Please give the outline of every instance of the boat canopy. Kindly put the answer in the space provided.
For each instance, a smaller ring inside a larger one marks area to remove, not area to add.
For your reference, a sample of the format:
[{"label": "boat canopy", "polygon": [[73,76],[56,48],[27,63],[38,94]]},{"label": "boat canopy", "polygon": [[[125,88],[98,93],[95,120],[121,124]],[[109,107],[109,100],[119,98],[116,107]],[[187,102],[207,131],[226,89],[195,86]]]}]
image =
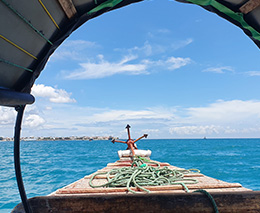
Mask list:
[{"label": "boat canopy", "polygon": [[[0,54],[0,105],[7,106],[14,106],[34,103],[34,97],[30,94],[31,88],[43,69],[49,58],[58,46],[74,31],[87,21],[111,10],[123,7],[132,3],[141,2],[144,0],[39,0],[35,1],[21,0],[17,1],[11,0],[0,0],[0,32],[0,45],[1,49]],[[242,29],[244,33],[252,39],[259,48],[260,46],[260,0],[178,0],[179,2],[196,4],[214,13],[236,25]]]}]

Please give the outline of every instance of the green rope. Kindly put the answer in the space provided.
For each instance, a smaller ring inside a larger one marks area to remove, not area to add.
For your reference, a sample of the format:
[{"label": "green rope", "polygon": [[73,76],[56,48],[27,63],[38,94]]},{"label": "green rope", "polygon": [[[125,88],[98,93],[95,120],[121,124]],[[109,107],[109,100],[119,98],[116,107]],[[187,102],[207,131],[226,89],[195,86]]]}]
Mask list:
[{"label": "green rope", "polygon": [[[89,15],[95,12],[97,12],[105,8],[111,8],[115,6],[124,0],[109,0],[99,5],[88,12]],[[97,3],[96,0],[95,3]]]},{"label": "green rope", "polygon": [[53,43],[48,39],[37,29],[23,16],[15,9],[8,3],[4,0],[0,0],[11,10],[20,18],[28,25],[38,34],[43,38],[50,44],[53,45]]},{"label": "green rope", "polygon": [[6,63],[6,64],[20,68],[30,72],[33,72],[33,70],[29,69],[24,67],[11,62],[5,60],[0,58],[0,62]]},{"label": "green rope", "polygon": [[201,189],[197,190],[193,192],[199,192],[205,194],[210,200],[213,206],[214,210],[215,213],[219,213],[218,208],[214,199],[210,193],[205,190]]},{"label": "green rope", "polygon": [[[143,158],[135,157],[131,167],[116,168],[106,172],[97,173],[92,176],[89,182],[89,185],[94,188],[107,187],[127,187],[128,191],[134,193],[138,193],[130,188],[135,187],[145,192],[150,193],[151,192],[147,189],[143,187],[148,186],[153,186],[176,185],[182,185],[187,193],[189,192],[188,188],[185,184],[195,184],[199,182],[196,179],[184,178],[184,175],[190,173],[201,172],[195,169],[185,170],[170,169],[167,167],[160,168],[160,166],[157,162],[151,161],[146,159],[145,161],[158,166],[156,167],[149,166],[145,164]],[[106,183],[99,185],[94,185],[93,181],[97,175],[106,175],[107,181]],[[110,178],[111,175],[114,178]]]}]

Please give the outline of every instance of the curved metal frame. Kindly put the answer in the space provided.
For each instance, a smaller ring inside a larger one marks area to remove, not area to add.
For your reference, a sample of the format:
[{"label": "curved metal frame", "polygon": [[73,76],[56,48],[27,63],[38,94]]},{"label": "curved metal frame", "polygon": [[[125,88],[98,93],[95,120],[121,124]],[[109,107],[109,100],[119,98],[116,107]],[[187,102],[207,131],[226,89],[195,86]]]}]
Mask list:
[{"label": "curved metal frame", "polygon": [[16,178],[19,191],[20,195],[23,205],[24,209],[26,213],[30,213],[32,212],[29,205],[24,187],[23,181],[22,178],[20,162],[20,140],[21,126],[25,105],[22,105],[15,108],[17,112],[16,122],[15,126],[14,141],[14,161]]}]

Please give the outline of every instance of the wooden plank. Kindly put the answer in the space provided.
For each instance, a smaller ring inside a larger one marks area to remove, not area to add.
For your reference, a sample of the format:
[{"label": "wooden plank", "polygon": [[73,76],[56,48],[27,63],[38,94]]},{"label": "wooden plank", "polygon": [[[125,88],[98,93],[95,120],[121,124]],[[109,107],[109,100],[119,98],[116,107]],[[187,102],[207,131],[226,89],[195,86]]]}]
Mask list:
[{"label": "wooden plank", "polygon": [[[184,174],[184,177],[203,177],[204,175],[199,173],[196,173],[192,174]],[[107,179],[107,175],[98,175],[94,177],[96,178],[94,179]],[[88,175],[90,176],[86,176],[85,179],[89,179],[94,175]],[[110,177],[111,179],[115,177],[115,175],[109,175],[109,179]]]},{"label": "wooden plank", "polygon": [[[109,163],[108,162],[107,167],[123,167],[128,166],[129,168],[132,164],[132,161],[117,161],[113,163]],[[159,167],[170,166],[170,164],[168,163],[163,162],[163,163],[156,161],[152,161],[159,164],[161,166]],[[146,164],[150,166],[157,167],[157,165],[151,162],[143,162]]]},{"label": "wooden plank", "polygon": [[69,19],[73,18],[77,13],[76,9],[72,1],[73,0],[58,0],[58,1],[60,4],[64,12]]},{"label": "wooden plank", "polygon": [[[189,213],[214,212],[212,203],[206,195],[201,193],[180,193],[178,194],[147,194],[135,195],[131,194],[123,196],[121,195],[96,195],[88,196],[90,195],[68,196],[45,196],[32,198],[28,201],[34,213],[50,213],[48,212],[57,213],[73,213],[86,212],[90,213],[103,212],[112,212],[129,213],[133,212],[152,213],[156,213],[160,212],[167,213]],[[214,199],[218,208],[219,212],[230,212],[242,213],[247,212],[254,213],[259,212],[260,206],[260,191],[256,191],[254,192],[238,192],[222,193],[212,192],[211,195]],[[22,204],[18,204],[13,211],[13,213],[20,213],[22,208]]]},{"label": "wooden plank", "polygon": [[250,0],[247,2],[238,9],[244,14],[246,14],[250,12],[256,8],[260,5],[260,0]]},{"label": "wooden plank", "polygon": [[[56,191],[56,194],[74,194],[103,193],[113,193],[126,192],[128,191],[126,187],[110,188],[105,188],[101,187],[103,188],[63,188]],[[203,189],[213,189],[232,188],[237,188],[242,187],[241,184],[237,183],[227,183],[223,182],[225,183],[209,184],[186,184],[186,185],[190,190]],[[167,185],[163,186],[146,186],[145,188],[151,191],[155,191],[162,192],[166,190],[184,190],[184,187],[181,185]],[[132,187],[130,188],[135,191],[141,191],[136,188]],[[171,192],[174,193],[174,191]]]}]

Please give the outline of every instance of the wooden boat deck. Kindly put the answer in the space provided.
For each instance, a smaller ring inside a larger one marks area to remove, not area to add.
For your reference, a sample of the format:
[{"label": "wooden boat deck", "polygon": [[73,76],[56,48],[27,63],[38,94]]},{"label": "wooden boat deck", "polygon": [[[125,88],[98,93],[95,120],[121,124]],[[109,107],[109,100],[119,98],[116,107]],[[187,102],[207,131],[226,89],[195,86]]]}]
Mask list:
[{"label": "wooden boat deck", "polygon": [[[199,173],[186,174],[184,177],[198,180],[198,184],[186,184],[189,190],[188,194],[182,185],[175,185],[153,186],[145,187],[151,193],[143,192],[134,194],[125,187],[109,188],[92,188],[89,184],[90,178],[97,173],[110,171],[111,169],[131,166],[131,161],[125,158],[119,160],[114,163],[110,163],[104,168],[54,192],[47,196],[43,196],[31,198],[28,201],[33,213],[94,213],[99,212],[103,213],[108,212],[132,213],[132,212],[155,213],[159,212],[168,213],[200,213],[204,212],[209,213],[216,212],[215,207],[221,212],[233,213],[256,212],[260,212],[260,191],[253,191],[243,187],[238,183],[229,183],[209,177]],[[100,175],[92,181],[95,185],[107,182],[105,175]],[[21,202],[15,208],[11,213],[25,213]],[[214,199],[215,205],[207,194],[198,192],[196,193],[190,193],[203,188]],[[183,169],[164,163],[158,163],[162,167],[166,166],[171,169]],[[138,191],[135,187],[130,189]]]},{"label": "wooden boat deck", "polygon": [[[114,163],[110,163],[104,168],[75,182],[56,191],[49,196],[77,195],[82,194],[80,195],[117,194],[129,194],[127,187],[103,188],[92,188],[89,184],[91,177],[97,173],[110,171],[112,169],[131,166],[131,160],[128,158],[122,158]],[[190,193],[199,189],[203,189],[209,192],[235,192],[252,191],[252,190],[242,187],[242,185],[238,183],[230,183],[226,182],[213,178],[207,176],[200,173],[193,173],[189,174],[185,174],[183,178],[189,177],[197,180],[199,182],[196,184],[185,184],[189,190]],[[187,193],[182,185],[164,185],[162,186],[149,186],[143,187],[151,191],[149,193]],[[100,175],[95,177],[93,181],[93,185],[99,185],[103,184],[107,182],[106,175]],[[179,168],[171,165],[167,163],[162,163],[155,161],[160,164],[160,168],[166,166],[170,169],[174,169],[183,170],[183,168]],[[135,191],[140,191],[139,189],[132,187],[131,189]],[[147,164],[152,166],[155,164],[147,163]]]}]

